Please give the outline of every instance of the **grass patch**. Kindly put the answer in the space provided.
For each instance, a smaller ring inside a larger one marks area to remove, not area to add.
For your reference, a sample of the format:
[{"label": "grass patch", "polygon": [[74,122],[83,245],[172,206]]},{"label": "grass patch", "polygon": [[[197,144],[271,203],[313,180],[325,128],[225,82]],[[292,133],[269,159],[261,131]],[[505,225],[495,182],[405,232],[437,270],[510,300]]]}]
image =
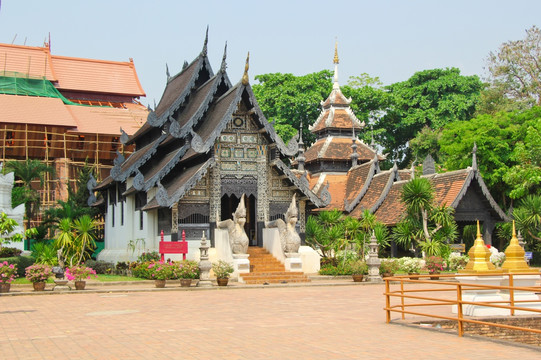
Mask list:
[{"label": "grass patch", "polygon": [[100,281],[106,282],[117,281],[141,281],[146,280],[140,278],[127,276],[121,275],[101,274],[99,274],[97,280]]}]

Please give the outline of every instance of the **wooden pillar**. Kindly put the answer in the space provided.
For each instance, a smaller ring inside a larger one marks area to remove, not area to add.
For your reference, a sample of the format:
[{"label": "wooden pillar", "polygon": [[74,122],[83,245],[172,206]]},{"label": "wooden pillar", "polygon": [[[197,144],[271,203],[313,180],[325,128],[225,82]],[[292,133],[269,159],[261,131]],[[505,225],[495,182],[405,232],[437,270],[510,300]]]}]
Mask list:
[{"label": "wooden pillar", "polygon": [[178,241],[178,202],[174,203],[171,209],[171,241]]}]

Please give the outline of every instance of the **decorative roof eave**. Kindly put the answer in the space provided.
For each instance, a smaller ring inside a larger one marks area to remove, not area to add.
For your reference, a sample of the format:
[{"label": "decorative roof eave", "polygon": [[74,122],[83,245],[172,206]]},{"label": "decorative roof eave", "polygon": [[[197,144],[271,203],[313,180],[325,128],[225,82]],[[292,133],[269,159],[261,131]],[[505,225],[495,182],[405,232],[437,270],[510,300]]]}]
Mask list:
[{"label": "decorative roof eave", "polygon": [[372,160],[371,163],[367,178],[366,179],[361,190],[355,199],[350,203],[347,202],[347,197],[344,201],[345,211],[349,213],[350,212],[358,205],[368,190],[370,184],[372,180],[374,175],[376,174],[378,166],[377,165],[377,161]]},{"label": "decorative roof eave", "polygon": [[[147,123],[155,128],[163,126],[166,122],[185,101],[195,88],[195,84],[200,74],[201,70],[205,67],[208,69],[210,77],[214,76],[211,66],[206,55],[202,53],[187,66],[184,68],[176,75],[169,79],[168,84],[188,70],[192,66],[196,66],[190,80],[183,90],[169,108],[164,111],[159,118],[154,111],[150,111],[147,117]],[[128,145],[132,143],[150,130],[148,127],[145,131],[137,132],[130,138],[126,144]]]},{"label": "decorative roof eave", "polygon": [[275,159],[272,163],[272,165],[279,169],[304,195],[308,197],[311,202],[318,207],[324,207],[328,205],[331,200],[331,196],[327,189],[328,188],[323,189],[321,197],[318,197],[309,187],[306,181],[301,178],[297,178],[293,172],[279,159]]},{"label": "decorative roof eave", "polygon": [[288,156],[295,156],[298,151],[298,144],[297,140],[299,137],[299,133],[293,136],[286,146],[282,139],[276,132],[273,127],[266,118],[259,107],[256,99],[250,84],[242,85],[246,91],[249,97],[250,102],[259,118],[260,123],[262,124],[267,133],[275,144],[276,144],[281,154]]},{"label": "decorative roof eave", "polygon": [[171,124],[169,130],[172,136],[178,138],[182,138],[189,134],[194,127],[199,123],[212,104],[215,95],[222,80],[225,81],[226,85],[230,88],[232,87],[230,80],[225,72],[220,71],[217,75],[208,80],[214,82],[210,90],[205,98],[201,103],[198,109],[186,123],[182,128],[175,119],[170,118]]},{"label": "decorative roof eave", "polygon": [[501,220],[506,221],[511,221],[510,217],[508,217],[495,201],[489,191],[480,174],[478,170],[469,167],[467,168],[468,174],[465,180],[461,189],[458,193],[455,199],[451,204],[450,207],[456,209],[462,199],[466,194],[472,180],[476,179],[481,190],[486,199],[489,203],[494,211],[499,216]]},{"label": "decorative roof eave", "polygon": [[396,162],[393,167],[390,171],[389,178],[386,185],[383,190],[375,204],[370,208],[370,213],[374,214],[381,205],[387,196],[393,184],[397,178],[398,172],[398,168]]},{"label": "decorative roof eave", "polygon": [[244,86],[239,83],[236,86],[230,89],[217,100],[218,103],[227,96],[232,91],[237,91],[227,110],[219,122],[217,127],[213,131],[208,138],[204,141],[191,129],[190,133],[192,136],[192,148],[198,153],[205,153],[209,151],[213,147],[216,140],[227,125],[233,114],[236,110],[238,104],[241,99]]},{"label": "decorative roof eave", "polygon": [[[162,134],[144,154],[127,169],[123,170],[121,165],[129,160],[133,156],[137,153],[137,151],[131,154],[129,158],[120,164],[116,162],[114,166],[111,170],[110,175],[114,181],[124,181],[132,174],[142,165],[148,161],[156,152],[159,145],[167,136],[167,134]],[[143,149],[139,150],[143,152]],[[119,157],[116,158],[119,159]]]},{"label": "decorative roof eave", "polygon": [[155,186],[157,182],[162,180],[178,163],[190,147],[189,144],[186,144],[180,148],[172,159],[160,170],[153,176],[144,182],[143,190],[146,191],[150,190],[151,188]]},{"label": "decorative roof eave", "polygon": [[180,186],[170,197],[167,192],[167,191],[159,181],[158,184],[158,190],[156,194],[156,199],[158,203],[161,207],[168,207],[170,208],[177,202],[190,190],[196,185],[207,172],[211,168],[216,164],[214,158],[210,158],[210,159],[206,161],[194,175]]},{"label": "decorative roof eave", "polygon": [[499,206],[490,193],[480,174],[478,170],[475,170],[475,177],[481,189],[483,194],[490,204],[494,210],[500,217],[502,220],[508,222],[512,220],[510,217],[505,214],[505,213]]}]

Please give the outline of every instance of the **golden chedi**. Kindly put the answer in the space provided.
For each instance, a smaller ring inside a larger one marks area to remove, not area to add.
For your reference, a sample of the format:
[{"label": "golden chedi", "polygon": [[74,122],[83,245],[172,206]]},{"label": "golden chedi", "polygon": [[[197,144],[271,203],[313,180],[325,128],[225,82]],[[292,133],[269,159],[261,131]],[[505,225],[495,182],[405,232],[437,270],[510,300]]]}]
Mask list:
[{"label": "golden chedi", "polygon": [[502,269],[498,269],[490,262],[490,251],[485,244],[481,234],[480,229],[479,221],[477,221],[477,236],[473,246],[472,246],[468,252],[469,260],[464,270],[459,270],[459,273],[502,273]]},{"label": "golden chedi", "polygon": [[523,272],[531,272],[532,270],[528,265],[525,259],[525,251],[519,244],[517,236],[516,238],[515,223],[513,219],[512,230],[512,237],[509,246],[506,248],[505,253],[506,259],[502,265],[502,269],[507,270],[512,273]]}]

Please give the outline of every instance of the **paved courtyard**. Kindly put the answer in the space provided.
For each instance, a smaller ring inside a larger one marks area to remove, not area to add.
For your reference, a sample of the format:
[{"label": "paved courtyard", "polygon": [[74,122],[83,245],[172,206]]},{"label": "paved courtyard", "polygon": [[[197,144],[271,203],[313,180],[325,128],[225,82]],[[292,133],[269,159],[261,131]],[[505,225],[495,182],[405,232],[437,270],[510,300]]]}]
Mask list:
[{"label": "paved courtyard", "polygon": [[325,286],[237,288],[140,292],[76,293],[56,295],[0,296],[0,359],[260,359],[518,359],[538,359],[541,352],[531,349],[423,329],[385,323],[383,285],[356,285],[352,286]]}]

